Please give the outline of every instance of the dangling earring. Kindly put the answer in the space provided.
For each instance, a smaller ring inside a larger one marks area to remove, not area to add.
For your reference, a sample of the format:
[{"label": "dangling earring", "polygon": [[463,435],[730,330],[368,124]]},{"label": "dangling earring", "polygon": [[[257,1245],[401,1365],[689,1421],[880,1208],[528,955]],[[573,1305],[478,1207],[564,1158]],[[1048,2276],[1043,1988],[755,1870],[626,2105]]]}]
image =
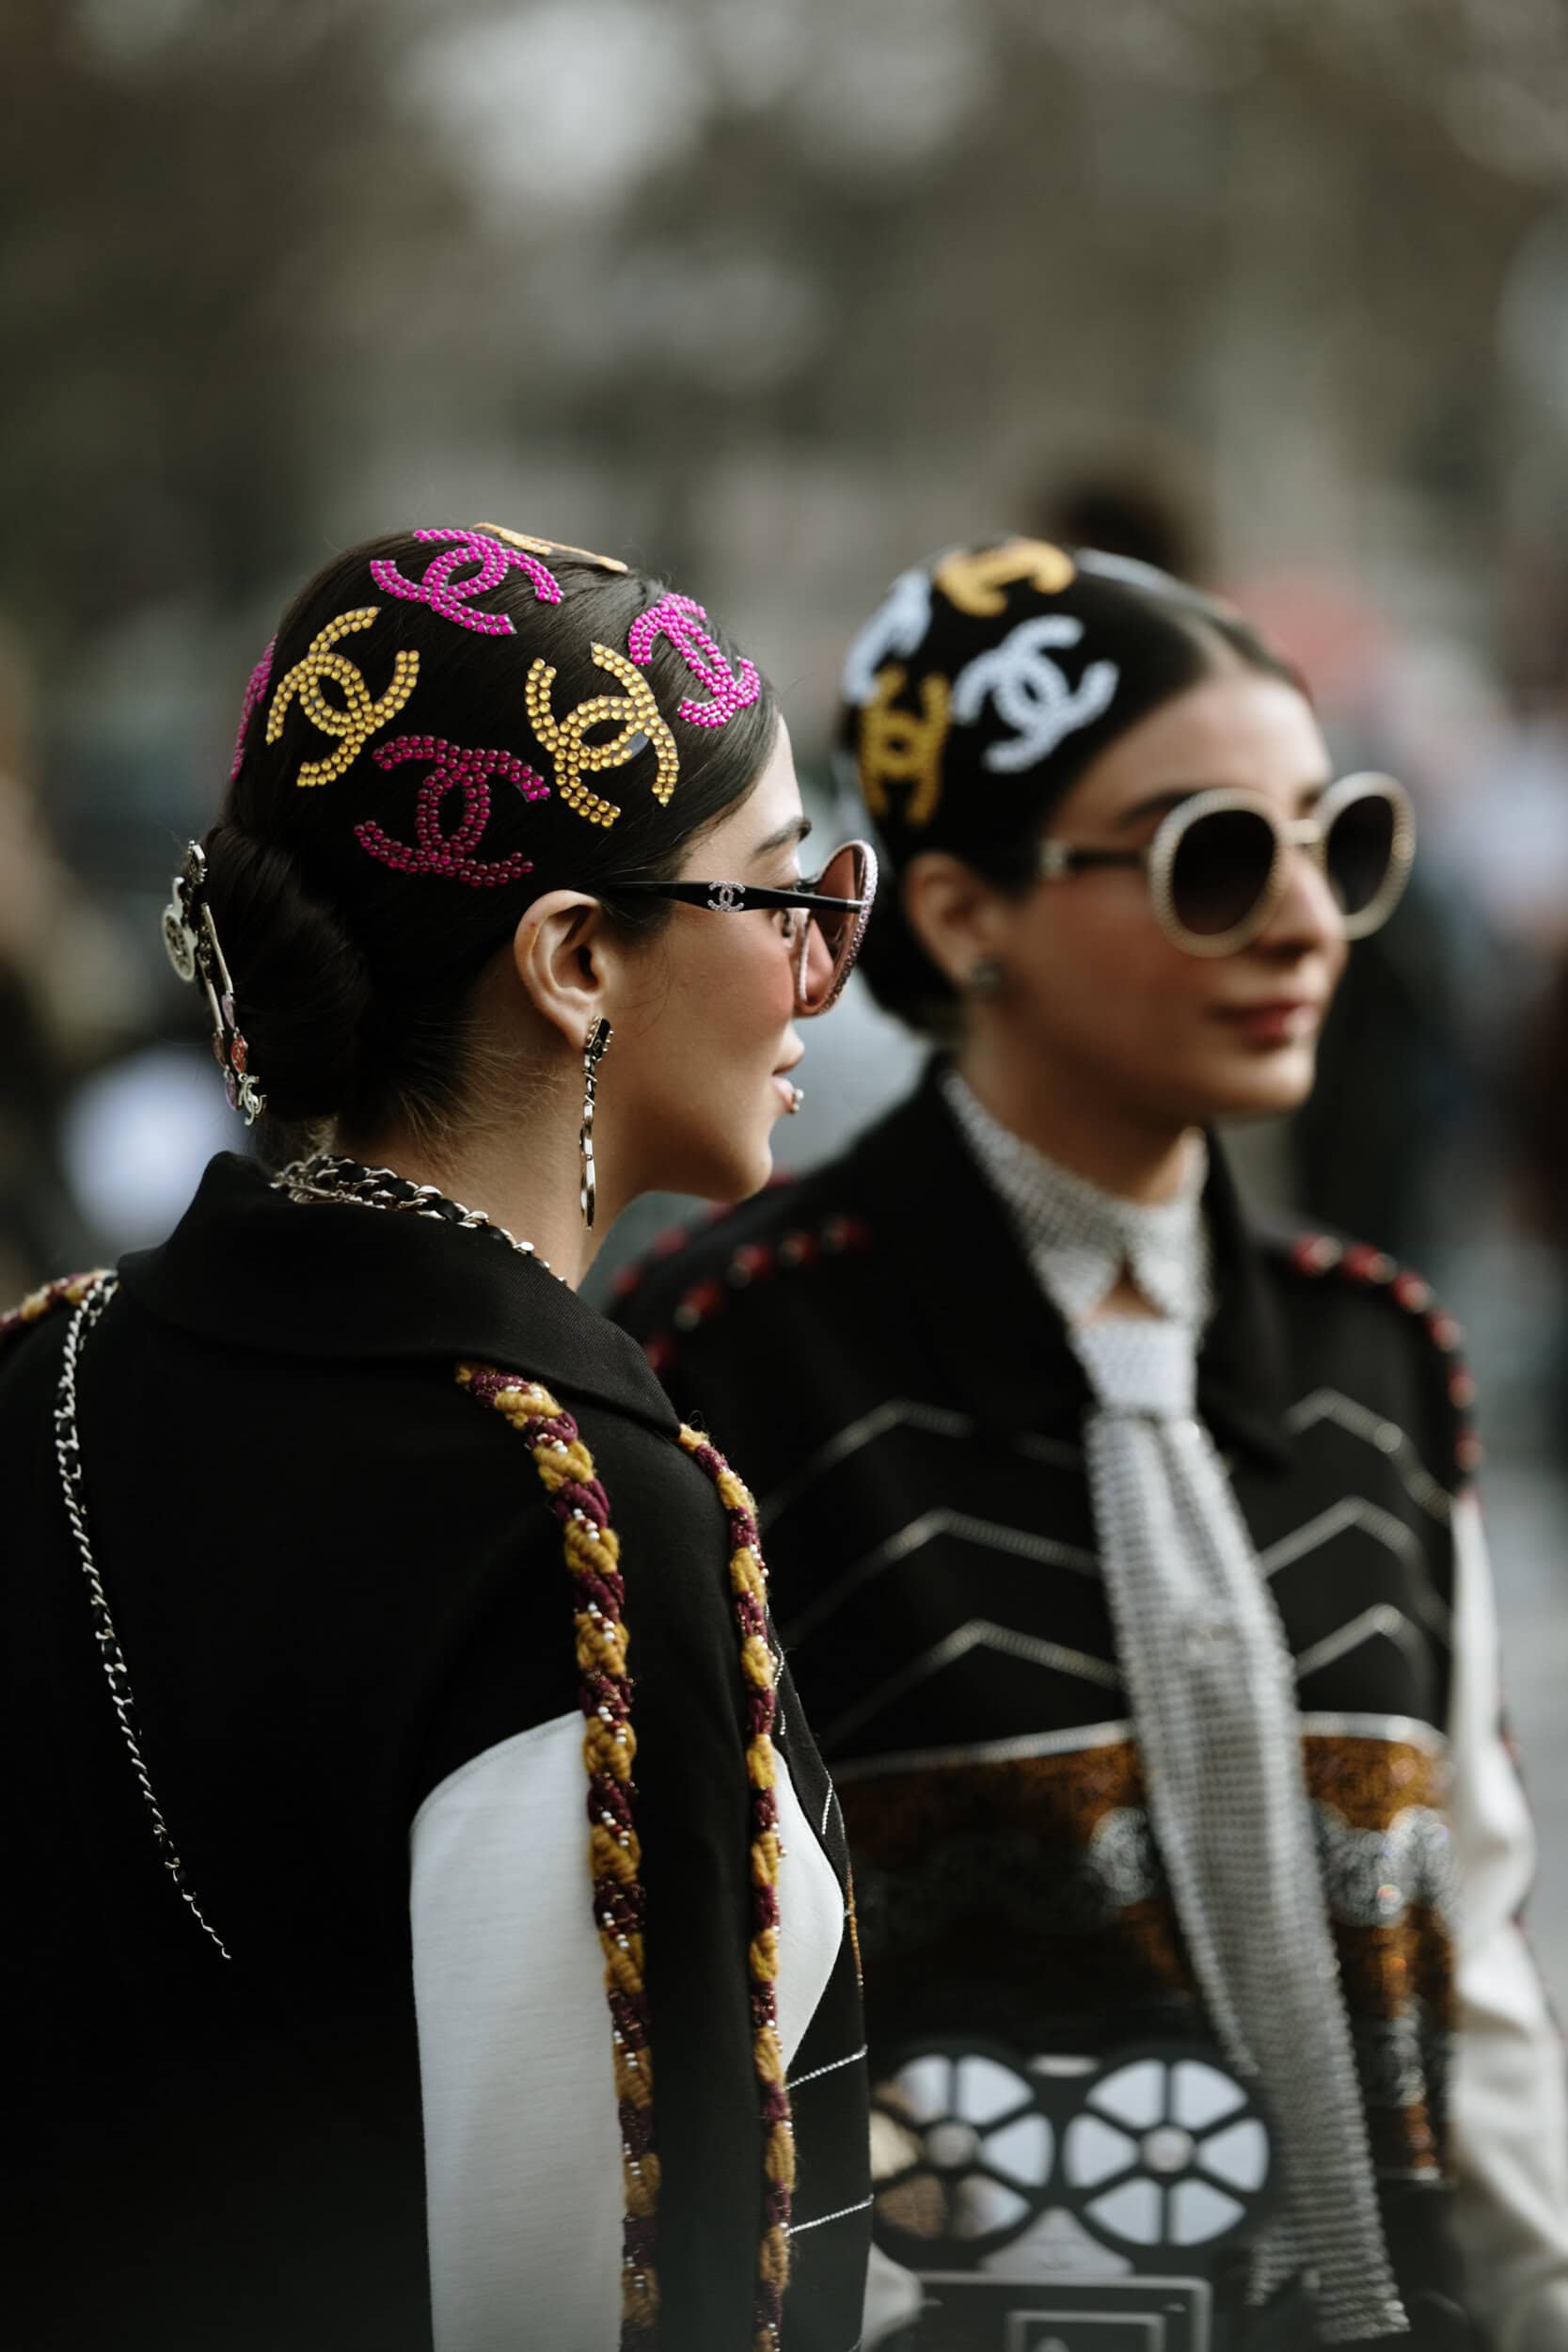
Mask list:
[{"label": "dangling earring", "polygon": [[594,1223],[596,1196],[594,1131],[597,1067],[613,1038],[611,1023],[601,1017],[589,1033],[583,1048],[584,1097],[579,1140],[581,1169],[579,1201],[585,1226],[592,1231]]},{"label": "dangling earring", "polygon": [[1006,981],[1006,972],[1000,961],[993,958],[980,958],[972,967],[968,977],[969,991],[974,996],[983,999],[994,999],[1001,993]]}]

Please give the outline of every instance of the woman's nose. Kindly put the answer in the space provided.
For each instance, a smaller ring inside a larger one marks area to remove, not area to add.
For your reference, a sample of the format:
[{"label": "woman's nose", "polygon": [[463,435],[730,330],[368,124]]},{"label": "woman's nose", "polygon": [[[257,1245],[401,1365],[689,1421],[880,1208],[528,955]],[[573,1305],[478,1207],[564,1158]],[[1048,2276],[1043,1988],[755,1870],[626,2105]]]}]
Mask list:
[{"label": "woman's nose", "polygon": [[1342,912],[1320,860],[1307,848],[1296,846],[1290,850],[1285,892],[1257,945],[1275,953],[1301,953],[1343,942],[1344,930]]}]

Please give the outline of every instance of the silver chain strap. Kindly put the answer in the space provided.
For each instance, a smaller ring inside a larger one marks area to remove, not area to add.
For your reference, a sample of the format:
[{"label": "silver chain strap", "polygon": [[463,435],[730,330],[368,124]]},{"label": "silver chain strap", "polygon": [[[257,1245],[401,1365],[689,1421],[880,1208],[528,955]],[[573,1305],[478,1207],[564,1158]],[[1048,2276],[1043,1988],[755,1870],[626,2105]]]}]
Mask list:
[{"label": "silver chain strap", "polygon": [[65,1507],[87,1589],[94,1629],[116,1716],[150,1821],[161,1859],[198,1923],[226,1961],[233,1957],[198,1907],[152,1788],[139,1740],[136,1711],[129,1674],[91,1548],[87,1517],[77,1411],[77,1376],[83,1343],[119,1287],[117,1275],[107,1274],[96,1280],[84,1295],[68,1326],[55,1410],[55,1448]]},{"label": "silver chain strap", "polygon": [[530,1241],[519,1239],[483,1213],[465,1208],[432,1185],[417,1184],[388,1168],[368,1167],[340,1155],[321,1153],[289,1164],[272,1178],[273,1189],[282,1191],[294,1202],[325,1201],[410,1213],[463,1229],[492,1232],[515,1252],[531,1259],[546,1272],[555,1272]]}]

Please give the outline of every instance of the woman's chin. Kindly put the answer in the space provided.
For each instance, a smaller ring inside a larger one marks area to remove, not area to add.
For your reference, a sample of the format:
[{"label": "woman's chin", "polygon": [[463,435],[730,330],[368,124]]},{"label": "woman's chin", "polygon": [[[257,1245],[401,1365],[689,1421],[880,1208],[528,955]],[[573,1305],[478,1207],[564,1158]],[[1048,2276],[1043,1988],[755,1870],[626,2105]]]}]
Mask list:
[{"label": "woman's chin", "polygon": [[1316,1077],[1316,1039],[1292,1042],[1269,1053],[1230,1058],[1205,1074],[1206,1117],[1265,1117],[1288,1114],[1299,1108],[1310,1095]]}]

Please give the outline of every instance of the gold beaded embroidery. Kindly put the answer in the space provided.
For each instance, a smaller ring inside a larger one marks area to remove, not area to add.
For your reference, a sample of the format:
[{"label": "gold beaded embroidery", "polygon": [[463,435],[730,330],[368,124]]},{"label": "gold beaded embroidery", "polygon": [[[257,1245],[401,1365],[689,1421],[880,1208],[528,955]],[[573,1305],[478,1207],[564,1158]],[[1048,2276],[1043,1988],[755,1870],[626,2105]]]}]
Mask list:
[{"label": "gold beaded embroidery", "polygon": [[473,528],[499,536],[525,551],[542,557],[552,555],[570,555],[594,564],[614,573],[626,574],[629,567],[623,562],[568,543],[525,534],[495,522],[481,522]]},{"label": "gold beaded embroidery", "polygon": [[894,664],[877,673],[874,697],[862,711],[860,725],[860,768],[863,797],[874,818],[885,818],[889,804],[887,786],[903,782],[915,787],[903,811],[904,821],[912,828],[927,825],[937,811],[942,785],[941,760],[950,723],[951,689],[946,678],[931,674],[920,679],[921,716],[893,707],[907,680],[904,669]]},{"label": "gold beaded embroidery", "polygon": [[1055,594],[1065,589],[1076,576],[1076,566],[1065,550],[1044,542],[1022,537],[991,549],[974,551],[961,550],[947,557],[933,572],[934,583],[956,608],[974,617],[995,617],[1006,610],[1005,588],[1024,580],[1039,594]]},{"label": "gold beaded embroidery", "polygon": [[[295,780],[300,787],[309,787],[332,782],[351,766],[368,740],[402,709],[412,692],[420,668],[419,653],[405,649],[396,652],[390,685],[374,700],[360,671],[347,656],[332,650],[340,638],[370,628],[377,616],[380,606],[369,606],[340,614],[323,628],[303,658],[281,677],[273,694],[265,733],[269,744],[279,739],[289,703],[296,694],[301,713],[324,734],[339,739],[339,748],[323,760],[303,763]],[[327,700],[323,688],[329,679],[344,696],[341,707]]]},{"label": "gold beaded embroidery", "polygon": [[[646,678],[627,656],[596,642],[591,645],[592,660],[623,685],[626,693],[591,696],[558,721],[550,706],[557,669],[541,659],[534,660],[525,683],[525,705],[536,737],[555,762],[556,787],[562,803],[588,821],[608,828],[619,817],[621,807],[595,795],[582,782],[583,774],[620,767],[638,755],[646,743],[656,755],[657,773],[651,789],[661,806],[668,804],[678,775],[678,755],[673,738]],[[606,724],[618,724],[619,732],[607,741],[591,744],[585,739],[591,729]]]}]

